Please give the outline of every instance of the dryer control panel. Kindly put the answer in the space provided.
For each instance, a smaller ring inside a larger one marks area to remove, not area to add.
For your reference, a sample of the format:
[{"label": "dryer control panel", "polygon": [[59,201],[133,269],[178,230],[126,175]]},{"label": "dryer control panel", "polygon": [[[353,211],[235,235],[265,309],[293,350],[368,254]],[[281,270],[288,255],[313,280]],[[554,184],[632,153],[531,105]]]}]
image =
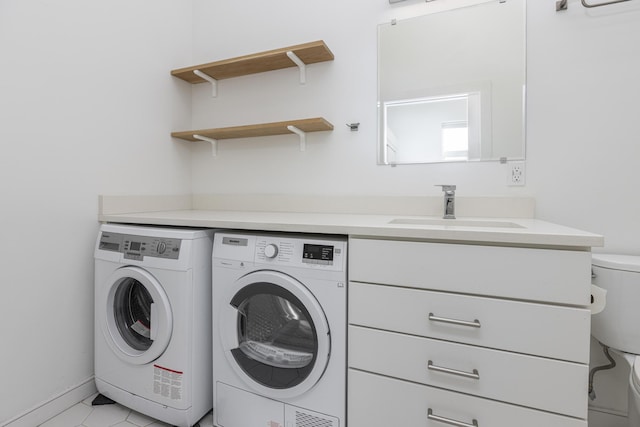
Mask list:
[{"label": "dryer control panel", "polygon": [[346,247],[346,242],[322,240],[310,238],[288,238],[284,236],[258,236],[255,247],[255,262],[303,268],[309,268],[339,271],[343,269],[343,263]]},{"label": "dryer control panel", "polygon": [[342,271],[346,269],[346,255],[347,243],[346,238],[333,237],[328,239],[316,236],[281,234],[264,234],[252,235],[217,233],[214,242],[214,257],[234,261],[245,261],[276,266],[281,266],[330,271]]},{"label": "dryer control panel", "polygon": [[152,237],[108,232],[103,232],[100,237],[98,249],[116,252],[123,253],[125,259],[141,260],[145,257],[154,257],[168,259],[178,259],[180,251],[181,239]]}]

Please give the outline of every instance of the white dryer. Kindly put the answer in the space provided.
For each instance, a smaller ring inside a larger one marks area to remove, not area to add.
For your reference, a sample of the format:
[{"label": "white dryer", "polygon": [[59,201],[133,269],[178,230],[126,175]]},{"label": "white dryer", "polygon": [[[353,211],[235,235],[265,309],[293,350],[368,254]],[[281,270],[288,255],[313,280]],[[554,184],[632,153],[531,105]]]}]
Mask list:
[{"label": "white dryer", "polygon": [[127,407],[154,418],[176,426],[191,427],[212,408],[211,367],[211,258],[213,231],[186,229],[103,224],[95,246],[95,380],[98,391],[103,395]]},{"label": "white dryer", "polygon": [[213,334],[214,425],[221,427],[267,426],[272,427],[344,427],[346,418],[346,347],[347,277],[346,272],[347,238],[275,234],[257,234],[222,232],[215,235],[213,262]]}]

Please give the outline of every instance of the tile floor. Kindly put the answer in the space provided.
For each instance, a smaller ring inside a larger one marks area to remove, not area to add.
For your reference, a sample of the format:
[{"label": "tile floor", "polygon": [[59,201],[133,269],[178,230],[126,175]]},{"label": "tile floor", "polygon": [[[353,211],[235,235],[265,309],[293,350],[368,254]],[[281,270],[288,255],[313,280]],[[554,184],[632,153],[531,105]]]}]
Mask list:
[{"label": "tile floor", "polygon": [[[40,425],[40,427],[170,427],[168,424],[158,421],[117,404],[97,406],[93,407],[91,403],[96,395],[94,395],[77,404],[60,414]],[[200,427],[213,427],[213,422],[212,413],[208,413],[200,422]]]}]

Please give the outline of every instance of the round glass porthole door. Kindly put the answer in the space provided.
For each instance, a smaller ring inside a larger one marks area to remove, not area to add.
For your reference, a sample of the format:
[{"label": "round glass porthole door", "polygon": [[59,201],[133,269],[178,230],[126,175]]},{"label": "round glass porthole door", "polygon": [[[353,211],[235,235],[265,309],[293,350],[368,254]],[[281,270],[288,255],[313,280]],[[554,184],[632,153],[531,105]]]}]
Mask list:
[{"label": "round glass porthole door", "polygon": [[170,340],[172,331],[172,320],[170,307],[168,299],[164,291],[156,279],[147,271],[134,267],[124,267],[115,271],[106,283],[104,296],[103,331],[105,338],[116,355],[129,363],[138,364],[146,364],[158,358],[165,350]]},{"label": "round glass porthole door", "polygon": [[291,397],[304,393],[316,383],[325,371],[330,351],[330,333],[325,316],[318,302],[305,286],[285,274],[270,271],[252,273],[235,282],[233,296],[229,303],[230,308],[221,323],[226,339],[225,353],[229,362],[249,386],[255,390],[276,397]]}]

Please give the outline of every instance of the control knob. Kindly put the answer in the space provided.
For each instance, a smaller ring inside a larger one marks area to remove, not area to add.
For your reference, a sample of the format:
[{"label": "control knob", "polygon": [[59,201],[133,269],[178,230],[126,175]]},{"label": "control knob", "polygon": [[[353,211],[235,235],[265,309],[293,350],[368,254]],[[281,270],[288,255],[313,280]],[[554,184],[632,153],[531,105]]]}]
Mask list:
[{"label": "control knob", "polygon": [[265,246],[264,253],[266,258],[274,258],[277,256],[278,252],[278,246],[275,244],[269,244]]},{"label": "control knob", "polygon": [[166,243],[164,242],[159,242],[157,246],[157,251],[159,254],[163,254],[166,250]]}]

